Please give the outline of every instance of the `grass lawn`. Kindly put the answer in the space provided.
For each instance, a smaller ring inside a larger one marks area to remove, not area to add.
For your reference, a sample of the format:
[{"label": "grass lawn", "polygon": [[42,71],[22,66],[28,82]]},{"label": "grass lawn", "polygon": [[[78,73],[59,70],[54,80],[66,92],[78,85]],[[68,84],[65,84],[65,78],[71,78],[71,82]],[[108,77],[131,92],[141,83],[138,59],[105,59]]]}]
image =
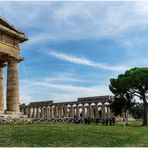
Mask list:
[{"label": "grass lawn", "polygon": [[80,146],[78,147],[93,146],[91,147],[96,146],[100,147],[105,146],[120,147],[120,146],[124,147],[128,146],[128,147],[132,146],[136,147],[138,146],[142,146],[140,147],[147,146],[148,148],[148,127],[144,127],[140,126],[142,122],[131,122],[129,126],[124,128],[123,123],[118,123],[117,125],[113,126],[92,125],[72,124],[32,124],[22,125],[24,124],[18,125],[0,125],[0,147],[5,146],[9,146],[13,147],[18,146],[18,147],[23,146],[25,147],[30,146],[32,147],[37,146],[50,146],[54,147],[58,146],[63,147],[67,147],[71,146],[73,147]]}]

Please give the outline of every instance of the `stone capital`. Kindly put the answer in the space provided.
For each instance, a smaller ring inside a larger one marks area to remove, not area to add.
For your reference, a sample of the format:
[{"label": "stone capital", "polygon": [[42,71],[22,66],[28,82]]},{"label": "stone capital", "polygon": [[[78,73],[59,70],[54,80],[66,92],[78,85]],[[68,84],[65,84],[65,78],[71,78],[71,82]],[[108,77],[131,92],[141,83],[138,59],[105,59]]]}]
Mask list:
[{"label": "stone capital", "polygon": [[19,58],[13,57],[11,57],[7,60],[8,64],[14,63],[18,63],[24,60],[24,58],[22,57],[17,57]]}]

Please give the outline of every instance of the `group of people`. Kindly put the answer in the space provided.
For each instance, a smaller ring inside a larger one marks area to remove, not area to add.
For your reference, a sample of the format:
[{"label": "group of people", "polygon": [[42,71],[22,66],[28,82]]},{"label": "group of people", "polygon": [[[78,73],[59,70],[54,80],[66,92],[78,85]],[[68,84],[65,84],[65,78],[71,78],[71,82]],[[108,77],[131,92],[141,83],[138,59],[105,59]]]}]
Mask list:
[{"label": "group of people", "polygon": [[[113,115],[112,117],[99,119],[100,118],[96,118],[96,124],[101,123],[104,125],[108,126],[108,125],[112,126],[113,125],[114,127],[115,123],[115,118]],[[90,117],[85,116],[87,117],[84,118],[84,123],[86,124],[90,124]]]},{"label": "group of people", "polygon": [[108,125],[112,126],[113,125],[114,127],[115,123],[115,117],[113,116],[114,117],[107,118],[103,118],[102,120],[102,124],[108,126]]}]

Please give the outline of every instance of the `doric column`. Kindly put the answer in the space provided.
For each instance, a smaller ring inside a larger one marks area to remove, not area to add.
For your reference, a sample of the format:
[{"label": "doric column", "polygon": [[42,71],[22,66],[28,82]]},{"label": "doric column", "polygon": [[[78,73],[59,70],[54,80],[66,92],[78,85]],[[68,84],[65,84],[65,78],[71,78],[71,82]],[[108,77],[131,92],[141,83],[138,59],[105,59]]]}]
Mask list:
[{"label": "doric column", "polygon": [[94,118],[94,106],[91,106],[91,117]]},{"label": "doric column", "polygon": [[44,109],[44,118],[47,118],[47,106],[45,106]]},{"label": "doric column", "polygon": [[32,118],[36,117],[35,116],[35,107],[33,107],[32,110]]},{"label": "doric column", "polygon": [[28,113],[29,111],[27,106],[25,109],[25,116],[26,114],[28,118]]},{"label": "doric column", "polygon": [[96,102],[95,104],[95,114],[96,118],[99,118],[98,106]]},{"label": "doric column", "polygon": [[44,118],[44,106],[42,106],[41,109],[41,118]]},{"label": "doric column", "polygon": [[64,104],[63,107],[63,116],[66,117],[66,108]]},{"label": "doric column", "polygon": [[73,117],[73,105],[71,105],[70,108],[70,117]]},{"label": "doric column", "polygon": [[51,105],[50,108],[50,118],[53,118],[53,109]]},{"label": "doric column", "polygon": [[102,116],[103,119],[105,116],[105,106],[103,102],[102,104],[101,110]]},{"label": "doric column", "polygon": [[47,106],[47,118],[50,118],[50,106]]},{"label": "doric column", "polygon": [[36,118],[40,118],[39,113],[39,107],[37,107],[36,110]]},{"label": "doric column", "polygon": [[49,118],[52,118],[52,108],[53,107],[49,106]]},{"label": "doric column", "polygon": [[85,107],[83,103],[82,105],[82,116],[84,119],[85,115]]},{"label": "doric column", "polygon": [[12,61],[12,59],[8,61],[7,76],[7,100],[6,98],[7,104],[7,113],[10,114],[19,114],[20,111],[19,106],[19,89],[18,74],[18,61],[14,59]]},{"label": "doric column", "polygon": [[59,115],[58,105],[57,107],[56,105],[55,112],[55,117],[58,117]]},{"label": "doric column", "polygon": [[80,115],[79,109],[79,105],[76,106],[76,110],[77,114],[76,112],[78,118]]},{"label": "doric column", "polygon": [[107,116],[109,119],[110,115],[110,106],[108,104],[107,109]]},{"label": "doric column", "polygon": [[31,118],[32,116],[32,111],[30,106],[29,109],[29,116],[27,117]]},{"label": "doric column", "polygon": [[52,108],[52,112],[53,118],[56,118],[56,106],[53,106]]},{"label": "doric column", "polygon": [[3,71],[1,65],[0,67],[0,114],[3,113],[4,113],[4,96],[3,83]]},{"label": "doric column", "polygon": [[29,107],[27,105],[26,112],[27,117],[29,117]]},{"label": "doric column", "polygon": [[56,107],[55,105],[52,109],[52,111],[53,113],[52,112],[53,118],[56,118]]},{"label": "doric column", "polygon": [[62,106],[59,106],[59,117],[63,116],[62,115]]},{"label": "doric column", "polygon": [[60,115],[62,118],[63,114],[63,106],[61,106],[60,109]]},{"label": "doric column", "polygon": [[67,105],[65,105],[64,108],[64,117],[67,117]]},{"label": "doric column", "polygon": [[28,115],[28,110],[26,106],[24,110],[24,115]]},{"label": "doric column", "polygon": [[88,115],[91,119],[91,104],[89,104],[88,111]]}]

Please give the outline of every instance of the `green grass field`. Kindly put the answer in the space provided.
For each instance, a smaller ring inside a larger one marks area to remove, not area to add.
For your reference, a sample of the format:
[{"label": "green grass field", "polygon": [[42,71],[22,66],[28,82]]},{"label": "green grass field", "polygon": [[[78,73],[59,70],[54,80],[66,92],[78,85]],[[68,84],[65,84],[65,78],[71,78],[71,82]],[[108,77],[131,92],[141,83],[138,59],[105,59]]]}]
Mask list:
[{"label": "green grass field", "polygon": [[124,128],[123,123],[119,123],[115,126],[109,126],[95,125],[69,124],[32,124],[22,125],[24,124],[18,125],[0,125],[0,147],[7,146],[15,147],[18,146],[18,147],[23,146],[25,147],[30,146],[32,147],[37,146],[50,146],[54,147],[58,146],[63,147],[68,147],[70,146],[75,147],[96,146],[100,147],[105,146],[120,147],[120,146],[124,147],[129,146],[127,147],[134,146],[134,147],[141,146],[141,147],[146,146],[148,147],[148,127],[144,127],[140,126],[142,122],[132,122],[129,126],[125,127]]}]

